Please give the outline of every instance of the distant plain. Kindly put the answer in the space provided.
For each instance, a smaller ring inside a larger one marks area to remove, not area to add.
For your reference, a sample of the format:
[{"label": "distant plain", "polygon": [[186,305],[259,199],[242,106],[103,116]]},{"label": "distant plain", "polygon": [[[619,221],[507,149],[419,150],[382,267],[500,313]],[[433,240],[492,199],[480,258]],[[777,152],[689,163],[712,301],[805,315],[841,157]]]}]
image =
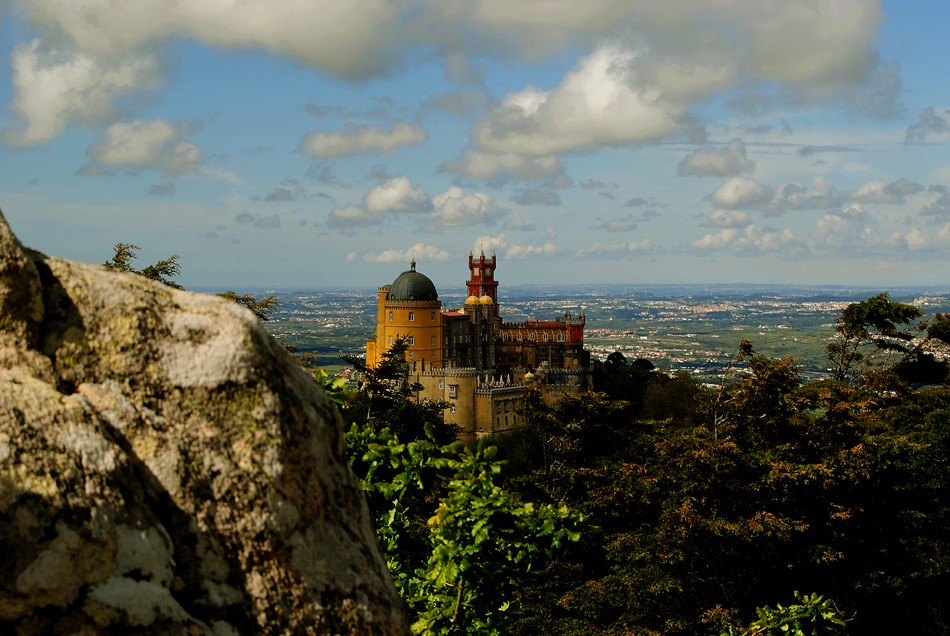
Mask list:
[{"label": "distant plain", "polygon": [[[849,303],[864,300],[883,291],[890,291],[891,299],[916,305],[929,317],[950,311],[950,287],[903,287],[889,290],[841,287],[769,287],[752,285],[660,286],[589,285],[585,286],[514,286],[503,289],[500,299],[502,317],[509,322],[537,319],[551,320],[566,313],[586,315],[585,344],[599,360],[618,350],[629,359],[646,358],[665,371],[687,370],[706,382],[715,382],[743,339],[751,340],[757,352],[770,357],[792,356],[807,376],[819,377],[825,370],[824,348],[834,331],[835,320]],[[374,332],[376,316],[376,290],[368,288],[305,291],[261,291],[278,296],[278,308],[266,327],[298,352],[317,352],[319,363],[332,373],[347,366],[340,356],[365,354],[365,342]],[[440,294],[444,309],[462,307],[465,297],[461,293]]]}]

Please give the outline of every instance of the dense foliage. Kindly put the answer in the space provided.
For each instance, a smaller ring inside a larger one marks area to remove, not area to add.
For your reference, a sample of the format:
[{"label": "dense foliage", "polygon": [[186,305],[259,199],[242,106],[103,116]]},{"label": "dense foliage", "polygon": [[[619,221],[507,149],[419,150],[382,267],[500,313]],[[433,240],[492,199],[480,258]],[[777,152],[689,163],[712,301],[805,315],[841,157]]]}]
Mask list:
[{"label": "dense foliage", "polygon": [[743,340],[720,386],[701,386],[686,373],[671,376],[654,371],[648,362],[614,355],[596,372],[597,391],[547,405],[539,393],[529,393],[524,408],[527,425],[491,440],[498,452],[482,446],[467,448],[432,436],[440,426],[440,404],[415,404],[401,374],[399,352],[367,376],[362,392],[344,397],[341,386],[330,387],[354,426],[347,438],[352,462],[366,489],[383,548],[418,633],[490,633],[573,635],[648,634],[813,634],[950,633],[950,611],[944,599],[950,580],[950,388],[933,380],[947,378],[941,348],[949,332],[944,315],[922,324],[914,307],[892,303],[884,295],[848,307],[827,350],[848,368],[836,378],[804,383],[794,359],[765,359]]},{"label": "dense foliage", "polygon": [[[950,632],[950,611],[943,599],[950,582],[950,389],[940,384],[913,391],[904,381],[914,357],[932,368],[946,363],[916,355],[932,333],[919,333],[902,341],[900,360],[880,364],[894,344],[885,339],[863,343],[860,376],[803,383],[793,359],[774,360],[755,355],[750,343],[742,342],[731,378],[715,389],[699,386],[686,375],[641,377],[640,369],[622,369],[622,359],[620,376],[600,385],[609,391],[626,382],[632,400],[626,403],[602,394],[582,395],[549,406],[534,398],[527,403],[528,426],[496,441],[508,465],[506,486],[536,500],[568,505],[586,513],[601,531],[584,537],[584,550],[553,562],[542,584],[523,591],[525,614],[512,629],[515,634],[691,634],[788,632],[865,634]],[[815,593],[823,595],[811,617],[831,616],[820,629],[790,623],[778,628],[779,615],[800,617]],[[793,608],[761,609],[792,598],[796,590],[810,590]],[[850,320],[868,308],[858,302],[847,315]],[[735,631],[758,615],[749,631]],[[887,296],[869,301],[878,307]]]}]

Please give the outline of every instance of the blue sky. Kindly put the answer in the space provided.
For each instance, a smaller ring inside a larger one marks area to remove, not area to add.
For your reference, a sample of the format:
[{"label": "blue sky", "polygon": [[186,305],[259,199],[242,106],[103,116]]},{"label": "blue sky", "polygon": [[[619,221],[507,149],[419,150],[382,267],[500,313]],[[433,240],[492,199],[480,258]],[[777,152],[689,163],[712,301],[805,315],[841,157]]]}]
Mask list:
[{"label": "blue sky", "polygon": [[732,283],[896,285],[946,285],[950,246],[950,86],[946,79],[950,3],[924,1],[600,0],[355,0],[341,1],[270,0],[0,0],[0,207],[23,243],[52,255],[92,262],[106,261],[118,241],[138,244],[142,265],[178,253],[185,287],[308,288],[386,284],[412,259],[440,286],[462,287],[469,249],[497,252],[501,283]]}]

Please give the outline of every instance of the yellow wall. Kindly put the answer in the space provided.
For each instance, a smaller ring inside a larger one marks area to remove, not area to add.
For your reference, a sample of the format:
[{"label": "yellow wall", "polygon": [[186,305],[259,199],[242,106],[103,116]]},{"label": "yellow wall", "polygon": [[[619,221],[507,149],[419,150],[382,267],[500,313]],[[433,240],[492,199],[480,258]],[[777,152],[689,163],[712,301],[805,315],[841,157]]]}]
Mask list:
[{"label": "yellow wall", "polygon": [[388,301],[386,297],[389,291],[389,286],[378,289],[376,337],[367,341],[366,362],[369,367],[377,366],[382,356],[399,337],[412,338],[411,343],[408,347],[406,357],[408,361],[420,363],[424,361],[426,369],[442,366],[442,340],[441,301]]}]

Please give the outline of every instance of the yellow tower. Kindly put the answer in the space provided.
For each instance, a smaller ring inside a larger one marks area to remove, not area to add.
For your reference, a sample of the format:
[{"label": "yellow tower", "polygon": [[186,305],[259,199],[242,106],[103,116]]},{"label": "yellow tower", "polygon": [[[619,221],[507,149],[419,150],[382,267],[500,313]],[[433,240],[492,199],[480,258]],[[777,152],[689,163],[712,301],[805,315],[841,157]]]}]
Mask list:
[{"label": "yellow tower", "polygon": [[367,341],[366,365],[370,367],[377,366],[383,354],[401,337],[406,338],[408,343],[407,360],[422,371],[442,366],[442,332],[441,307],[436,288],[429,278],[416,270],[415,260],[410,262],[410,269],[401,273],[390,286],[379,287],[377,301],[378,311],[376,331],[376,337]]}]

